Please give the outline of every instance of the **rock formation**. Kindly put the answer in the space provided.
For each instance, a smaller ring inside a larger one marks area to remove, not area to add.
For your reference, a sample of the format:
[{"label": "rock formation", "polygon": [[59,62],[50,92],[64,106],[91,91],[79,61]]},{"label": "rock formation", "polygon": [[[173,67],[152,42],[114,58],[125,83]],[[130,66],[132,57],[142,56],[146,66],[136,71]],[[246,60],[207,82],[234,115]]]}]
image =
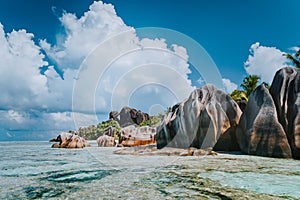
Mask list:
[{"label": "rock formation", "polygon": [[112,147],[116,145],[115,141],[116,129],[115,127],[110,126],[108,127],[104,130],[103,136],[102,134],[101,136],[97,138],[98,147]]},{"label": "rock formation", "polygon": [[147,120],[149,120],[149,116],[147,113],[143,113],[142,111],[127,107],[123,107],[119,113],[116,111],[111,111],[109,115],[109,118],[115,120],[119,123],[121,127],[124,127],[132,125],[139,125],[143,122]]},{"label": "rock formation", "polygon": [[138,127],[133,126],[135,125],[131,125],[121,129],[121,133],[119,139],[119,145],[126,146],[138,146],[142,145],[155,144],[156,142],[156,128],[153,128],[148,126]]},{"label": "rock formation", "polygon": [[103,135],[101,136],[96,140],[98,144],[98,147],[112,147],[116,145],[115,142],[115,138],[107,135]]},{"label": "rock formation", "polygon": [[118,117],[120,113],[117,111],[111,111],[109,114],[109,119],[114,120],[118,118],[116,117]]},{"label": "rock formation", "polygon": [[276,108],[268,89],[262,84],[255,89],[251,94],[248,101],[246,108],[241,117],[237,130],[237,136],[239,145],[242,151],[247,154],[263,156],[272,157],[276,157],[291,158],[291,150],[284,130],[282,126],[279,122],[277,116]]},{"label": "rock formation", "polygon": [[234,100],[221,90],[212,85],[206,85],[201,88],[194,90],[186,100],[173,106],[171,111],[165,117],[161,125],[157,127],[157,133],[156,137],[157,141],[157,146],[159,149],[167,146],[169,147],[184,148],[192,147],[204,149],[214,148],[216,150],[235,150],[239,149],[235,137],[235,130],[241,115],[241,110]]},{"label": "rock formation", "polygon": [[237,101],[237,105],[238,104],[240,109],[242,110],[240,111],[244,112],[245,109],[247,104],[247,101],[243,99],[244,100]]},{"label": "rock formation", "polygon": [[52,145],[53,148],[82,148],[88,146],[88,145],[87,141],[83,138],[75,134],[63,132],[61,132],[58,136],[57,138],[49,140],[51,141],[49,142],[59,142],[57,145],[57,143]]},{"label": "rock formation", "polygon": [[109,126],[104,130],[103,135],[106,135],[111,137],[115,137],[117,132],[115,127]]},{"label": "rock formation", "polygon": [[300,159],[300,77],[300,69],[290,67],[286,67],[277,71],[269,91],[263,86],[259,86],[250,96],[245,111],[242,116],[238,128],[237,135],[238,141],[243,152],[256,155],[275,157],[291,158]]},{"label": "rock formation", "polygon": [[293,158],[300,159],[300,69],[291,67],[286,67],[278,71],[275,76],[270,89],[270,93],[273,98],[277,111],[278,119],[282,126],[285,132],[291,148],[292,152]]}]

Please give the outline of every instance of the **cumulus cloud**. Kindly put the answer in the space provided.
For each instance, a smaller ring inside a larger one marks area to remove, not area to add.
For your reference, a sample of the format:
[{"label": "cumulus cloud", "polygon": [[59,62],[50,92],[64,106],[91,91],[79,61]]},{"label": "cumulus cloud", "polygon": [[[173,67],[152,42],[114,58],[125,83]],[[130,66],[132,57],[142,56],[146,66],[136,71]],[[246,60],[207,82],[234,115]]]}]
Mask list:
[{"label": "cumulus cloud", "polygon": [[0,88],[1,94],[0,103],[0,107],[8,109],[23,108],[29,108],[34,104],[38,104],[36,97],[47,92],[47,78],[40,74],[40,67],[46,66],[48,63],[44,61],[44,55],[40,53],[40,48],[36,45],[32,39],[34,35],[25,31],[27,30],[12,31],[11,33],[5,34],[2,24],[0,24],[0,64]]},{"label": "cumulus cloud", "polygon": [[[93,3],[85,13],[79,18],[74,14],[65,12],[60,18],[61,23],[64,28],[64,34],[58,33],[59,38],[56,44],[51,44],[41,39],[38,45],[33,41],[34,35],[25,30],[13,31],[9,33],[5,33],[2,25],[0,25],[0,89],[1,93],[0,104],[0,127],[6,131],[2,131],[6,137],[15,136],[9,131],[16,130],[66,130],[74,128],[74,116],[79,116],[83,125],[89,125],[96,122],[89,109],[82,113],[72,110],[72,98],[74,86],[82,76],[80,67],[85,58],[99,46],[107,41],[112,41],[112,48],[105,49],[105,55],[98,55],[99,58],[112,54],[123,45],[135,49],[134,52],[123,54],[112,61],[103,75],[99,79],[99,84],[91,86],[95,91],[95,104],[96,112],[104,114],[112,109],[112,102],[119,106],[124,106],[120,99],[127,97],[126,88],[139,84],[132,92],[136,94],[145,84],[151,84],[145,97],[167,105],[166,101],[172,104],[174,100],[174,93],[168,99],[162,96],[167,87],[176,86],[172,90],[180,91],[184,94],[188,94],[193,88],[188,77],[190,71],[187,59],[188,55],[185,48],[174,44],[168,45],[165,39],[159,38],[155,39],[139,38],[133,28],[126,25],[116,13],[113,6],[100,1]],[[132,34],[120,41],[113,41],[115,36],[128,31]],[[54,66],[50,66],[45,57],[51,60],[63,73],[63,79]],[[139,70],[148,67],[156,70],[144,73]],[[83,103],[94,96],[85,96],[83,91],[82,96]],[[176,78],[169,76],[170,72],[180,78],[181,82]],[[141,97],[146,91],[142,91],[137,97]],[[134,101],[134,94],[129,101]],[[46,68],[42,74],[41,67]],[[117,101],[112,100],[115,94]],[[90,87],[87,81],[86,88]],[[156,83],[161,84],[156,87]]]},{"label": "cumulus cloud", "polygon": [[[110,109],[117,110],[128,103],[126,97],[130,96],[132,92],[136,90],[140,87],[146,84],[151,84],[154,92],[155,85],[160,85],[170,89],[175,94],[179,95],[177,101],[183,100],[193,89],[187,75],[191,72],[188,67],[187,61],[174,52],[165,48],[164,49],[160,49],[163,44],[157,46],[156,40],[152,45],[152,49],[136,51],[132,53],[124,55],[116,60],[115,62],[108,67],[100,79],[96,96],[104,98],[106,109]],[[156,96],[155,100],[159,103],[165,100],[165,96]],[[112,97],[119,100],[110,107],[106,107],[111,105]],[[96,105],[100,105],[101,101],[97,101]],[[169,102],[169,107],[174,101],[174,100]],[[101,106],[95,106],[100,110],[101,110]],[[99,57],[99,61],[95,63],[100,63],[101,57]],[[147,110],[149,108],[143,108]]]},{"label": "cumulus cloud", "polygon": [[232,80],[224,78],[223,78],[222,81],[224,86],[225,92],[228,92],[226,93],[230,94],[235,90],[236,90],[238,86],[236,86],[238,85],[230,81]]},{"label": "cumulus cloud", "polygon": [[75,14],[69,13],[64,13],[60,19],[61,23],[65,30],[66,35],[59,35],[63,38],[58,39],[58,43],[54,45],[49,44],[46,40],[42,40],[40,44],[42,48],[46,51],[48,56],[52,58],[61,68],[79,68],[80,64],[83,60],[97,45],[115,35],[130,29],[116,13],[113,6],[110,4],[106,4],[100,1],[99,2],[95,2],[90,6],[88,11],[84,13],[85,14],[78,19]]},{"label": "cumulus cloud", "polygon": [[266,82],[271,83],[276,71],[283,67],[287,66],[287,59],[282,55],[286,53],[274,47],[268,47],[260,45],[258,42],[250,46],[250,55],[249,55],[247,60],[244,64],[245,69],[248,74],[253,75],[257,75],[261,77],[261,81],[265,81]]},{"label": "cumulus cloud", "polygon": [[[89,74],[85,74],[84,70],[79,71],[78,80],[87,77],[84,81],[80,96],[89,96],[89,98],[80,98],[81,105],[77,109],[82,112],[87,113],[104,113],[114,109],[118,110],[128,102],[123,100],[131,93],[126,93],[127,89],[137,83],[142,85],[146,83],[159,83],[167,79],[169,86],[175,85],[182,90],[185,97],[193,89],[191,82],[188,78],[188,74],[191,73],[188,63],[188,56],[185,48],[172,43],[169,49],[165,39],[161,38],[152,39],[146,38],[139,38],[136,34],[134,28],[127,26],[116,13],[112,5],[99,2],[94,2],[83,16],[78,18],[74,14],[64,13],[60,19],[62,24],[65,29],[66,35],[55,45],[48,44],[44,39],[40,44],[50,58],[54,60],[64,71],[64,79],[68,81],[67,74],[67,70],[71,70],[75,73],[84,60],[96,50],[98,53],[89,64],[97,66]],[[167,71],[152,68],[153,72],[146,74],[142,72],[137,72],[136,69],[142,66],[157,64],[164,66],[169,66],[169,70],[174,70],[184,78],[187,83],[179,85],[176,79],[169,76]],[[115,88],[121,80],[129,74],[131,74],[130,78],[118,88]],[[112,106],[112,98],[115,94],[120,100],[117,106]],[[97,85],[91,85],[91,80],[93,76],[100,81]],[[104,72],[97,75],[98,68],[105,68]],[[164,97],[155,97],[158,104]],[[95,105],[89,106],[92,103],[91,98],[95,98]],[[100,50],[101,46],[107,42],[110,42]],[[118,39],[120,34],[123,34],[122,40]],[[91,95],[89,90],[97,91]],[[110,61],[106,59],[114,54]],[[115,53],[122,49],[119,54]],[[138,108],[142,110],[148,108]]]}]

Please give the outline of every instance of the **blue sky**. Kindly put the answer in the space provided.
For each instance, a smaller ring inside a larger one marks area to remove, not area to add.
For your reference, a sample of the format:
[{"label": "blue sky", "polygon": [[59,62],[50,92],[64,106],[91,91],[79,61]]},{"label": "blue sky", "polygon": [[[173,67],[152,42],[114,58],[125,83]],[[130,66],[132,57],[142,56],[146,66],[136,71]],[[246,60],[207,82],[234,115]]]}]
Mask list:
[{"label": "blue sky", "polygon": [[[299,15],[300,1],[267,0],[263,1],[256,0],[242,1],[232,0],[228,1],[218,0],[207,1],[197,0],[184,1],[158,0],[150,1],[118,0],[104,1],[105,4],[97,4],[96,17],[91,21],[83,21],[83,15],[92,16],[89,7],[95,1],[47,0],[2,1],[0,8],[0,22],[3,26],[2,45],[7,45],[7,51],[0,52],[0,75],[4,77],[1,82],[3,94],[0,104],[0,140],[35,138],[46,139],[50,134],[55,134],[59,131],[74,129],[74,117],[72,109],[72,92],[80,65],[94,46],[96,42],[100,44],[109,36],[102,36],[107,33],[112,35],[127,30],[131,27],[135,30],[144,27],[161,27],[177,31],[186,35],[200,44],[212,58],[220,72],[225,88],[228,92],[238,87],[244,77],[250,74],[259,74],[264,81],[271,82],[273,75],[277,69],[288,64],[281,55],[285,52],[293,52],[296,46],[300,45],[300,26]],[[165,88],[144,87],[138,89],[130,98],[130,105],[136,106],[145,111],[150,111],[151,106],[158,108],[158,103],[162,107],[170,106],[177,100],[171,100],[175,95],[169,94],[163,101],[161,97],[166,93]],[[137,65],[152,57],[162,64],[171,66],[178,65],[177,71],[183,74],[186,81],[191,81],[188,91],[194,86],[200,86],[198,74],[189,74],[188,62],[179,61],[169,55],[163,57],[168,60],[161,61],[153,51],[147,55],[129,55],[130,60]],[[104,120],[107,113],[111,108],[108,102],[114,95],[108,92],[111,88],[100,88],[108,81],[107,77],[97,88],[95,109],[101,116],[98,120]],[[171,49],[165,46],[164,41],[144,41],[137,42],[143,46],[150,45],[161,48],[169,53],[177,53],[183,56],[189,56],[189,50],[185,51],[179,48]],[[125,60],[120,59],[112,68],[111,73],[116,74],[113,70],[124,64]],[[38,74],[39,67],[43,67],[45,74]],[[6,80],[14,80],[12,84],[8,84]],[[92,119],[84,123],[94,123]],[[64,80],[59,77],[63,72]],[[75,14],[76,18],[72,17],[70,13]],[[84,48],[80,42],[86,44]],[[24,34],[21,29],[27,30]],[[88,26],[89,31],[83,27]],[[84,116],[85,120],[91,118]],[[140,100],[144,97],[145,101]]]},{"label": "blue sky", "polygon": [[[249,0],[241,1],[231,0],[227,1],[221,0],[204,1],[204,0],[175,1],[169,0],[157,1],[159,0],[149,1],[127,0],[128,1],[114,0],[104,2],[113,4],[118,14],[124,21],[128,25],[136,28],[145,27],[162,27],[172,29],[184,33],[197,41],[205,48],[215,61],[221,72],[225,77],[229,77],[239,84],[246,75],[243,64],[247,60],[250,46],[257,41],[266,46],[276,47],[285,51],[289,48],[300,44],[298,12],[300,7],[300,2],[296,0],[291,0],[287,1],[281,0],[274,1],[270,0]],[[63,10],[74,13],[78,16],[82,15],[94,0],[77,1],[63,0],[30,0],[22,1],[2,1],[0,9],[0,21],[4,26],[5,30],[9,32],[13,29],[25,28],[29,32],[34,33],[36,39],[40,39],[47,38],[50,42],[54,42],[56,34],[61,31],[60,22],[53,12],[51,7],[56,7],[56,14],[60,15]]]}]

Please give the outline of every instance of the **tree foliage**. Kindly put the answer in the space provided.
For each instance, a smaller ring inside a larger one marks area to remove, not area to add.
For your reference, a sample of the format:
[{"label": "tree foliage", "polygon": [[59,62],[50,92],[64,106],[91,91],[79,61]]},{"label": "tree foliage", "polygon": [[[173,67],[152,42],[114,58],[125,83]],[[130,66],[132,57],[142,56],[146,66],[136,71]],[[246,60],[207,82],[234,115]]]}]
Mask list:
[{"label": "tree foliage", "polygon": [[252,91],[254,91],[257,86],[260,79],[260,77],[256,75],[249,75],[249,76],[244,78],[242,83],[241,86],[243,89],[243,90],[246,94],[247,98],[249,97]]},{"label": "tree foliage", "polygon": [[236,101],[240,101],[244,100],[248,101],[248,97],[247,97],[245,92],[241,90],[234,90],[230,95],[232,99],[234,99]]},{"label": "tree foliage", "polygon": [[[240,101],[244,100],[248,101],[248,99],[251,93],[254,91],[258,84],[260,79],[260,77],[256,75],[249,75],[243,79],[243,83],[239,86],[241,86],[243,90],[235,90],[229,95],[236,101]],[[268,83],[263,83],[266,84]]]},{"label": "tree foliage", "polygon": [[111,120],[107,121],[104,121],[97,124],[97,126],[93,125],[86,127],[80,127],[77,132],[79,136],[80,136],[88,140],[96,140],[98,137],[103,135],[106,129],[110,126],[115,128],[116,130],[116,135],[118,136],[120,133],[121,128],[120,127],[117,121]]},{"label": "tree foliage", "polygon": [[297,52],[293,55],[289,54],[291,53],[284,54],[288,60],[289,59],[297,68],[300,68],[300,47]]},{"label": "tree foliage", "polygon": [[149,120],[144,121],[139,125],[142,126],[146,126],[155,127],[159,125],[161,121],[162,117],[163,119],[163,114],[160,114],[156,116],[151,116]]}]

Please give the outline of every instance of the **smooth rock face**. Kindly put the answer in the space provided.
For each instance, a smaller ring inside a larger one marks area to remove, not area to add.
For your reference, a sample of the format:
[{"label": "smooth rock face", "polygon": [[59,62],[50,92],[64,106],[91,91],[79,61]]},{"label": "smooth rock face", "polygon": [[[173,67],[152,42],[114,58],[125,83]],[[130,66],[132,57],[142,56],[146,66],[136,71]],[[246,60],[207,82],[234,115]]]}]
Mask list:
[{"label": "smooth rock face", "polygon": [[123,146],[137,146],[151,144],[155,144],[156,142],[156,129],[148,126],[138,127],[134,127],[136,126],[132,125],[121,129],[121,133],[119,139],[119,144]]},{"label": "smooth rock face", "polygon": [[248,154],[255,155],[271,157],[275,157],[290,158],[292,157],[290,148],[285,132],[283,128],[279,122],[277,116],[276,108],[268,89],[262,84],[255,89],[251,94],[248,101],[247,105],[240,119],[236,134],[238,141],[240,147],[243,152]]},{"label": "smooth rock face", "polygon": [[[204,149],[213,148],[216,150],[238,150],[239,148],[235,139],[235,128],[237,125],[241,115],[241,110],[234,100],[221,90],[212,85],[206,85],[201,88],[194,90],[186,100],[172,107],[172,110],[165,117],[162,123],[157,128],[157,146],[159,149],[165,147],[185,148],[192,147]],[[215,145],[218,141],[219,145]]]},{"label": "smooth rock face", "polygon": [[142,111],[127,107],[123,107],[119,114],[117,111],[111,111],[109,115],[110,119],[117,120],[121,127],[124,127],[132,125],[139,125],[143,122],[147,120],[149,120],[149,116],[147,113],[143,113]]},{"label": "smooth rock face", "polygon": [[116,118],[117,120],[117,116],[118,117],[120,113],[117,111],[111,111],[109,114],[109,119],[115,120]]},{"label": "smooth rock face", "polygon": [[300,73],[300,69],[290,67],[286,67],[278,71],[275,76],[270,89],[270,93],[273,98],[277,111],[279,121],[284,129],[288,139],[292,152],[293,158],[300,159]]},{"label": "smooth rock face", "polygon": [[116,128],[111,126],[109,126],[104,130],[103,135],[106,135],[114,138],[116,134]]},{"label": "smooth rock face", "polygon": [[103,135],[101,136],[96,140],[98,144],[98,147],[111,147],[115,146],[115,138],[108,135]]},{"label": "smooth rock face", "polygon": [[239,106],[242,112],[244,112],[245,108],[246,108],[247,102],[246,100],[240,100],[242,101],[238,101],[237,103]]},{"label": "smooth rock face", "polygon": [[58,137],[55,139],[50,140],[50,142],[59,142],[59,144],[54,144],[53,143],[52,148],[82,148],[88,146],[88,145],[87,141],[83,138],[75,134],[63,132],[61,133],[60,133]]}]

